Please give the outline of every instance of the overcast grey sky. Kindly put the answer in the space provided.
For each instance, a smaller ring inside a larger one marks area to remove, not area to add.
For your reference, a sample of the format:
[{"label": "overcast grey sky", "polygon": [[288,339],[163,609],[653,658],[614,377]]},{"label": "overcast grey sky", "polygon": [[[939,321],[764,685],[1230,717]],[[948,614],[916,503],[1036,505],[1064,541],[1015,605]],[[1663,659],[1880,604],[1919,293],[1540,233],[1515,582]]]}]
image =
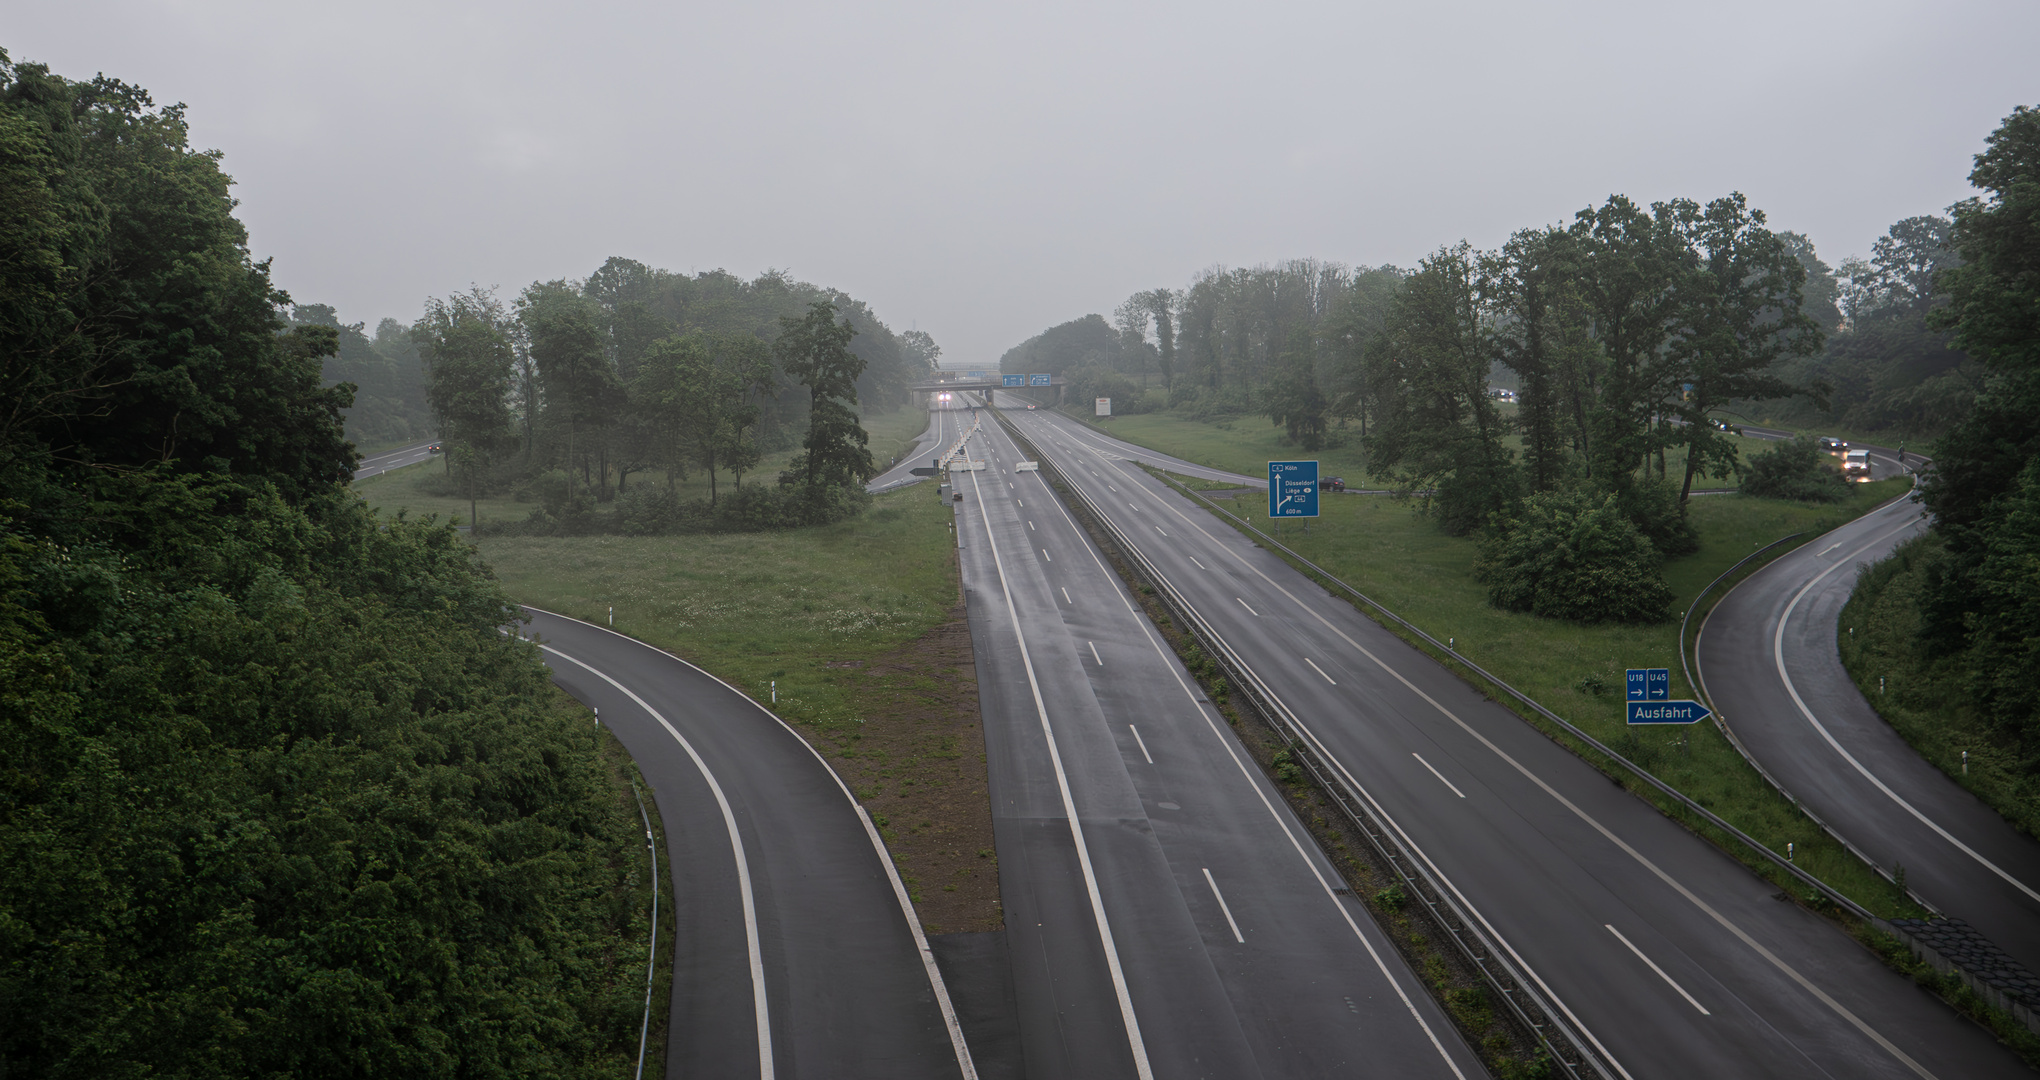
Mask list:
[{"label": "overcast grey sky", "polygon": [[1965,198],[1971,156],[2015,104],[2040,104],[2040,6],[2029,1],[1641,3],[538,3],[5,0],[0,46],[75,79],[103,71],[189,105],[195,144],[224,151],[257,257],[274,257],[277,280],[300,301],[334,303],[344,320],[416,319],[424,299],[481,282],[513,292],[535,279],[585,276],[613,253],[679,271],[720,267],[748,277],[772,266],[866,299],[891,326],[931,331],[951,362],[985,361],[1049,324],[1111,307],[1136,289],[1183,286],[1197,269],[1301,257],[1403,265],[1462,237],[1483,248],[1620,191],[1641,200],[1745,192],[1777,228],[1807,232],[1829,261],[1864,252],[1890,222]]}]

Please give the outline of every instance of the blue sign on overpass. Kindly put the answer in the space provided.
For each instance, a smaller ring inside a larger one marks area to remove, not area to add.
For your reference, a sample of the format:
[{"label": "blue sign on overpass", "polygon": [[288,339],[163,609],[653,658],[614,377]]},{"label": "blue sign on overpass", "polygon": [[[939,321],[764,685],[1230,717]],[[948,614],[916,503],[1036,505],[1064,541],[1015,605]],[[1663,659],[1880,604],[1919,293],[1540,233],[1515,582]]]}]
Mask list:
[{"label": "blue sign on overpass", "polygon": [[1673,724],[1678,725],[1695,723],[1711,715],[1711,710],[1697,702],[1689,700],[1667,700],[1663,701],[1626,701],[1626,718],[1629,725]]},{"label": "blue sign on overpass", "polygon": [[1002,376],[1002,387],[1020,387],[1025,385],[1026,376],[1022,375],[1008,374]]},{"label": "blue sign on overpass", "polygon": [[1318,461],[1272,461],[1268,463],[1269,493],[1269,517],[1318,517]]},{"label": "blue sign on overpass", "polygon": [[1052,376],[1049,374],[1031,374],[1027,376],[1027,386],[1048,386],[1052,385]]}]

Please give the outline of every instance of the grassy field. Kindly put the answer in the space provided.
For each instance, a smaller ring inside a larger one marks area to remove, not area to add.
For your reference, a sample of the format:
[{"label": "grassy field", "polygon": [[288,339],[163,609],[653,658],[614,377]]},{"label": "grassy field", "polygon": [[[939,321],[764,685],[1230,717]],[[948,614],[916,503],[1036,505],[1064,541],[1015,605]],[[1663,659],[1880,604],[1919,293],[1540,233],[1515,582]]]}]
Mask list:
[{"label": "grassy field", "polygon": [[657,537],[482,537],[477,546],[513,599],[603,625],[613,610],[615,629],[684,657],[740,688],[791,722],[838,770],[881,827],[930,933],[1001,927],[974,667],[962,615],[949,509],[926,485],[879,496],[860,517],[828,526],[768,533]]},{"label": "grassy field", "polygon": [[[1702,537],[1701,551],[1667,564],[1667,579],[1678,597],[1667,621],[1644,626],[1585,626],[1502,611],[1489,606],[1484,589],[1471,576],[1477,545],[1472,539],[1447,537],[1408,503],[1370,495],[1323,499],[1322,516],[1307,535],[1293,525],[1282,530],[1281,541],[1440,640],[1451,638],[1463,654],[1780,853],[1792,842],[1801,867],[1880,915],[1919,914],[1903,894],[1830,839],[1764,781],[1710,723],[1678,731],[1628,731],[1623,714],[1624,669],[1635,667],[1670,667],[1675,698],[1698,696],[1684,682],[1679,661],[1677,620],[1695,595],[1720,573],[1764,545],[1794,532],[1813,534],[1833,527],[1906,490],[1905,480],[1855,486],[1848,501],[1825,508],[1731,494],[1693,500],[1690,513]],[[1221,499],[1219,503],[1265,528],[1258,495]]]},{"label": "grassy field", "polygon": [[2040,781],[2024,768],[2027,755],[2018,740],[1997,729],[1972,706],[1968,683],[1972,677],[1960,655],[1929,658],[1919,642],[1922,600],[1928,589],[1927,565],[1940,550],[1941,538],[1932,534],[1904,545],[1890,558],[1872,567],[1859,581],[1841,615],[1840,656],[1856,684],[1880,714],[1916,751],[2029,835],[2040,836]]},{"label": "grassy field", "polygon": [[[369,503],[385,513],[407,512],[413,519],[430,513],[467,525],[469,503],[444,477],[444,462],[437,459],[354,482],[354,487]],[[870,413],[862,416],[874,462],[883,469],[906,453],[929,424],[926,410],[905,407],[886,413]],[[476,501],[475,514],[485,523],[525,519],[537,504],[508,489],[491,492]],[[757,467],[745,475],[745,483],[772,483],[799,451],[797,447],[766,455]],[[707,498],[711,492],[708,476],[698,470],[675,485],[681,499]],[[664,483],[664,472],[633,473],[627,483]],[[722,491],[730,490],[733,477],[722,472],[717,481]]]},{"label": "grassy field", "polygon": [[[1316,458],[1320,463],[1320,475],[1344,477],[1350,487],[1377,486],[1380,478],[1370,478],[1356,428],[1341,430],[1344,445],[1311,453],[1286,440],[1285,432],[1258,415],[1217,422],[1202,421],[1168,413],[1152,413],[1099,419],[1071,406],[1064,411],[1117,437],[1187,461],[1250,476],[1264,476],[1268,461]],[[1771,440],[1737,437],[1743,460],[1776,444]],[[1740,480],[1732,477],[1696,477],[1695,488],[1737,488]],[[1666,453],[1667,474],[1676,481],[1682,474],[1685,458],[1682,448]],[[1514,406],[1504,406],[1504,414],[1513,413]],[[1521,440],[1511,437],[1510,445],[1517,445]]]}]

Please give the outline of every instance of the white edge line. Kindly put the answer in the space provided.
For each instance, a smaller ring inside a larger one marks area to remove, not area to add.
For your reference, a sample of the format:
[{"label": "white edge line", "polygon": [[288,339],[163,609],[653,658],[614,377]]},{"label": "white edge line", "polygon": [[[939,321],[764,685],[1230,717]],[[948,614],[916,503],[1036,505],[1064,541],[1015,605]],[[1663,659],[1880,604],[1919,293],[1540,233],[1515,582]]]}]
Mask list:
[{"label": "white edge line", "polygon": [[1915,525],[1916,521],[1908,521],[1865,542],[1847,557],[1837,561],[1812,579],[1796,593],[1779,618],[1774,635],[1774,665],[1794,704],[1827,744],[1882,793],[1953,846],[2034,900],[2040,902],[2040,893],[2019,880],[1938,824],[1884,783],[1839,742],[1826,726],[1817,719],[1800,695],[1786,668],[1783,656],[1783,638],[1791,617],[1798,604],[1815,586],[1840,567],[1852,564],[1856,556],[1893,535]]},{"label": "white edge line", "polygon": [[708,784],[718,804],[733,850],[744,914],[747,949],[752,982],[757,1043],[762,1080],[770,1080],[774,1075],[771,1027],[754,893],[741,834],[724,791],[695,748],[666,717],[609,674],[572,655],[544,643],[537,643],[538,647],[580,667],[608,683],[629,698],[662,726],[686,752]]},{"label": "white edge line", "polygon": [[[1931,1079],[1934,1075],[1883,1035],[1713,907],[1549,784],[1409,680],[1398,671],[1335,626],[1327,619],[1254,567],[1235,551],[1235,558],[1355,648],[1510,765],[1609,841],[1758,954],[1860,1032],[1921,1077]],[[1495,938],[1579,1028],[1582,1034],[1591,1041],[1626,1078],[1630,1075],[1600,1043],[1598,1039],[1572,1012],[1570,1008],[1515,951],[1507,941],[1496,934]],[[1419,855],[1461,900],[1490,933],[1496,933],[1484,916],[1476,910],[1425,853],[1416,848]],[[1371,804],[1373,799],[1338,759],[1327,754],[1327,758]],[[1383,813],[1385,821],[1408,841],[1407,835],[1396,822]],[[1176,513],[1187,521],[1191,520],[1177,508]],[[1193,522],[1191,527],[1202,529]]]},{"label": "white edge line", "polygon": [[1709,1011],[1616,928],[1611,924],[1603,925],[1640,960],[1644,963],[1691,1005],[1703,1015],[1712,1015]]},{"label": "white edge line", "polygon": [[1310,666],[1330,684],[1336,686],[1337,682],[1321,669],[1310,659],[1306,657],[1305,662]]},{"label": "white edge line", "polygon": [[1229,906],[1217,886],[1209,868],[1201,868],[1204,876],[1223,913],[1237,943],[1244,944],[1244,938],[1230,910]]},{"label": "white edge line", "polygon": [[[1163,646],[1146,617],[1139,614],[1116,575],[1107,570],[1094,546],[1088,548],[1096,565],[1107,576],[1128,611],[1136,615],[1136,623],[1206,725],[1319,885],[1324,896],[1334,907],[1454,1076],[1466,1080],[1464,1073],[1354,917],[1347,904],[1341,901],[1338,890],[1327,878],[1318,860],[1314,860],[1264,789],[1267,779],[1246,764],[1235,745],[1236,738],[1221,730],[1214,712],[1203,707],[1197,692],[1186,679],[1179,660]],[[1073,529],[1078,526],[1058,499],[1056,506]]]},{"label": "white edge line", "polygon": [[[1029,653],[986,509],[980,497],[978,501],[996,571],[1000,579],[1017,642],[1060,791],[1062,801],[1086,886],[1088,895],[1138,1076],[1143,1080],[1153,1080],[1153,1074],[1116,947],[1072,793]],[[973,473],[974,490],[978,484]]]},{"label": "white edge line", "polygon": [[938,1002],[964,1080],[977,1080],[977,1072],[944,980],[897,869],[867,812],[837,773],[800,733],[774,712],[722,678],[670,652],[608,628],[527,604],[518,606],[599,630],[669,657],[715,681],[763,712],[808,750],[834,782],[863,822],[867,836],[886,871]]},{"label": "white edge line", "polygon": [[[1577,1031],[1590,1042],[1613,1066],[1626,1080],[1633,1080],[1630,1074],[1613,1054],[1609,1052],[1589,1027],[1583,1023],[1566,1002],[1544,981],[1539,973],[1518,953],[1510,942],[1496,930],[1481,911],[1466,897],[1443,871],[1402,829],[1392,816],[1388,815],[1385,808],[1375,801],[1369,791],[1345,768],[1344,764],[1325,747],[1312,730],[1293,714],[1292,710],[1291,715],[1322,756],[1339,772],[1360,796],[1368,802],[1386,825],[1400,835],[1403,841],[1430,869],[1458,899],[1459,903],[1477,920],[1496,943],[1509,954],[1521,971],[1537,984],[1550,1001],[1574,1024]],[[1296,602],[1348,643],[1406,686],[1414,690],[1437,709],[1455,721],[1463,728],[1473,733],[1475,738],[1481,741],[1491,749],[1549,792],[1556,795],[1550,788],[1502,751],[1466,725],[1437,702],[1430,698],[1373,654],[1334,626],[1320,614],[1297,600]],[[1247,561],[1245,557],[1227,545],[1220,542],[1180,508],[1171,503],[1165,503],[1167,507],[1192,528],[1202,534],[1222,551],[1233,555],[1235,559],[1279,591],[1287,592]],[[1414,1014],[1416,1010],[1402,990],[1399,984],[1395,984],[1398,992]],[[1447,1056],[1447,1060],[1457,1074],[1459,1068]],[[1439,1052],[1443,1055],[1444,1051],[1433,1034],[1434,1045],[1439,1045]],[[1374,951],[1371,942],[1366,942],[1370,954]],[[1331,888],[1327,882],[1325,886],[1327,893],[1331,892]],[[1560,797],[1561,802],[1571,806],[1569,802]],[[1386,975],[1387,970],[1384,964],[1381,968]],[[1382,963],[1377,955],[1376,959],[1377,965]],[[1355,934],[1360,932],[1355,924]],[[1423,1022],[1421,1016],[1418,1016],[1419,1022]],[[1429,1032],[1428,1023],[1424,1028]],[[1348,914],[1349,925],[1352,921]],[[1293,836],[1292,843],[1297,843]],[[1573,807],[1576,814],[1580,812]],[[1207,724],[1211,722],[1207,717]],[[1632,848],[1630,853],[1635,854]]]},{"label": "white edge line", "polygon": [[1459,797],[1463,799],[1467,796],[1446,778],[1441,773],[1419,754],[1413,751],[1412,756]]}]

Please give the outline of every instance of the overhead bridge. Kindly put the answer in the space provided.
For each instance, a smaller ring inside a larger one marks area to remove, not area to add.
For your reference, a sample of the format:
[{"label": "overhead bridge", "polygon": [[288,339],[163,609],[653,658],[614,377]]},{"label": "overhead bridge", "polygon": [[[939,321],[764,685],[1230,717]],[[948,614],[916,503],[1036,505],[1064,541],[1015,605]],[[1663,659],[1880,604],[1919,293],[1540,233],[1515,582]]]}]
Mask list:
[{"label": "overhead bridge", "polygon": [[[914,392],[932,393],[945,391],[968,390],[1030,389],[1026,386],[1006,386],[1000,378],[972,380],[961,379],[949,381],[927,381],[911,385],[908,389]],[[1054,375],[1047,385],[1057,387],[1064,385],[1066,381],[1061,375]],[[1040,383],[1030,388],[1039,389]]]}]

